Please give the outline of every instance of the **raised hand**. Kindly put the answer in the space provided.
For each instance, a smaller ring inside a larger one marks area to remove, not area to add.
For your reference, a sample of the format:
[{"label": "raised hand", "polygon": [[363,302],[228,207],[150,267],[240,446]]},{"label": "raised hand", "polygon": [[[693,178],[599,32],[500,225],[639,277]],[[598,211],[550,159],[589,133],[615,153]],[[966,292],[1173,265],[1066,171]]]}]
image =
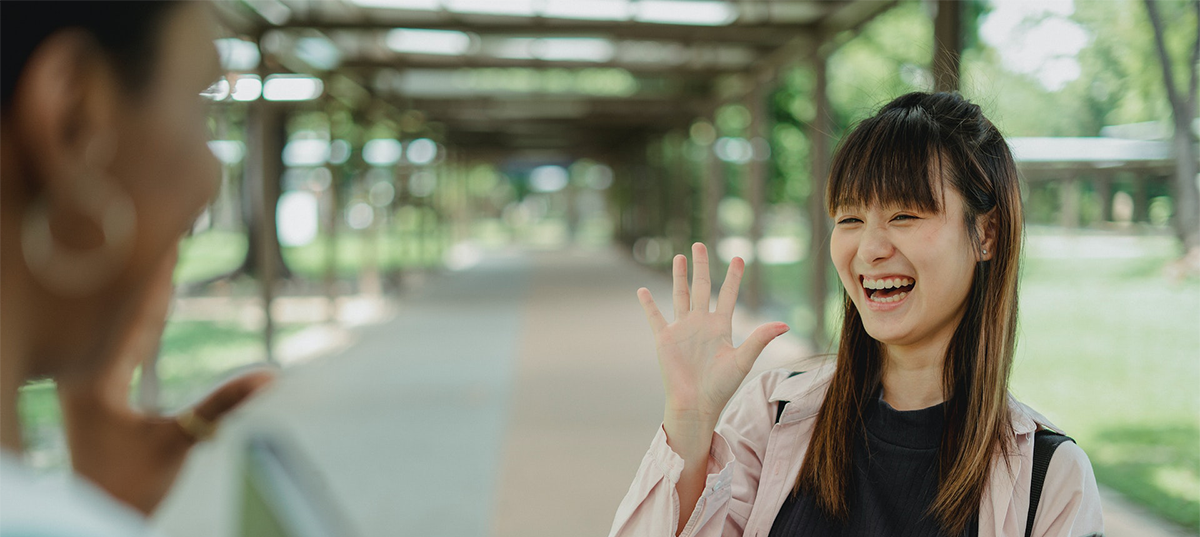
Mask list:
[{"label": "raised hand", "polygon": [[732,316],[745,266],[741,258],[733,258],[719,294],[715,311],[709,309],[711,288],[707,250],[703,244],[697,243],[692,246],[695,273],[691,293],[688,288],[686,256],[678,255],[673,259],[673,292],[674,322],[668,323],[656,306],[649,290],[645,288],[638,289],[638,295],[656,340],[657,352],[666,392],[666,421],[680,421],[715,425],[719,415],[768,343],[789,329],[785,323],[769,323],[759,326],[740,347],[735,347],[731,340]]},{"label": "raised hand", "polygon": [[759,326],[740,347],[734,347],[731,339],[732,317],[744,268],[744,260],[735,257],[731,262],[714,311],[709,310],[711,288],[707,251],[703,244],[697,243],[692,246],[695,272],[692,291],[688,290],[686,257],[679,254],[673,261],[673,292],[674,322],[668,323],[656,306],[648,289],[638,289],[638,295],[656,340],[656,347],[666,392],[666,406],[663,425],[669,447],[684,460],[684,467],[675,486],[680,504],[676,535],[685,526],[705,486],[705,476],[713,434],[720,414],[767,344],[789,329],[785,323],[769,323]]}]

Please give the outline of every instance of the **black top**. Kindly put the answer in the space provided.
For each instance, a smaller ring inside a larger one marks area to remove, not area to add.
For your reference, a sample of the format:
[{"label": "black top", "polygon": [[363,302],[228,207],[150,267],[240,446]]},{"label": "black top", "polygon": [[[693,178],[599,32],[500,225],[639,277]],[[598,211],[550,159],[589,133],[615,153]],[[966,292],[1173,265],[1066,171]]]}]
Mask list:
[{"label": "black top", "polygon": [[[940,529],[935,518],[927,513],[937,491],[937,456],[944,422],[943,405],[912,411],[897,411],[879,397],[877,403],[868,407],[865,416],[865,438],[861,432],[854,443],[853,477],[848,489],[849,519],[843,523],[827,516],[817,505],[814,497],[802,489],[798,495],[789,495],[776,517],[769,537],[889,536],[902,537],[950,537]],[[978,536],[977,515],[961,535],[965,537]]]}]

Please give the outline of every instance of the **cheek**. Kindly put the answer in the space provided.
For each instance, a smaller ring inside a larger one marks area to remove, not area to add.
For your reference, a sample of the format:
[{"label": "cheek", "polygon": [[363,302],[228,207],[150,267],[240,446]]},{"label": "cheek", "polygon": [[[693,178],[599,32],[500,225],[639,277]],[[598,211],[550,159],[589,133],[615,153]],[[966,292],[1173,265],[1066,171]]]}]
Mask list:
[{"label": "cheek", "polygon": [[857,243],[852,237],[835,230],[831,236],[830,243],[830,254],[831,260],[844,286],[848,289],[857,284],[851,281],[850,266],[856,252]]},{"label": "cheek", "polygon": [[918,264],[924,269],[919,271],[918,277],[929,284],[925,286],[926,295],[938,306],[950,310],[956,310],[965,299],[970,287],[972,278],[972,266],[962,262],[958,246],[952,248],[940,249],[943,255],[924,257]]},{"label": "cheek", "polygon": [[147,102],[122,128],[120,161],[116,164],[118,180],[125,184],[136,206],[139,244],[132,260],[134,274],[142,273],[161,261],[164,252],[177,243],[192,221],[214,197],[220,184],[219,166],[207,146],[206,126],[198,105],[153,105]]},{"label": "cheek", "polygon": [[140,198],[139,213],[146,213],[140,224],[144,228],[160,228],[173,234],[183,233],[192,219],[213,199],[220,184],[219,166],[208,147],[203,114],[181,107],[158,107],[143,116],[145,120],[133,135],[138,144],[131,179]]}]

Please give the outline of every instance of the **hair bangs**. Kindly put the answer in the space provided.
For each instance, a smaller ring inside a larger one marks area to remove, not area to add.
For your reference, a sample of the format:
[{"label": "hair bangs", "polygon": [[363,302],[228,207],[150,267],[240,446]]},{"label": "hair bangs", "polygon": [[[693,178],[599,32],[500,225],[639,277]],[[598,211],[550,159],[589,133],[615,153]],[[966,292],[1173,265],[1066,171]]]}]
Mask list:
[{"label": "hair bangs", "polygon": [[942,210],[941,190],[943,186],[941,164],[942,149],[938,143],[938,133],[932,128],[928,113],[919,108],[891,109],[864,121],[848,136],[831,165],[827,202],[827,210],[832,217],[840,208],[879,206],[921,209],[926,212],[937,213]]}]

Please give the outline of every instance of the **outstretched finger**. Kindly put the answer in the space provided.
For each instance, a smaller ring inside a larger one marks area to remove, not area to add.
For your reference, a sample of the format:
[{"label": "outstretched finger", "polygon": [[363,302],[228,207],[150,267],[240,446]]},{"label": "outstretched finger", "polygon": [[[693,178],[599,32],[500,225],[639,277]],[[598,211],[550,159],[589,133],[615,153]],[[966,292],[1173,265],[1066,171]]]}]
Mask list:
[{"label": "outstretched finger", "polygon": [[684,317],[690,309],[690,298],[688,289],[687,268],[687,257],[681,254],[675,256],[673,260],[673,303],[674,307],[675,321],[678,321]]},{"label": "outstretched finger", "polygon": [[735,356],[739,366],[744,371],[749,371],[767,345],[772,341],[789,330],[789,326],[781,322],[763,324],[755,329],[747,339],[736,349]]},{"label": "outstretched finger", "polygon": [[271,383],[277,375],[275,371],[267,369],[262,369],[241,375],[224,383],[194,407],[195,415],[214,423],[239,406],[253,395]]},{"label": "outstretched finger", "polygon": [[743,260],[739,257],[734,257],[730,263],[725,280],[719,294],[716,311],[724,316],[731,317],[736,304],[741,280],[744,273],[745,265]]},{"label": "outstretched finger", "polygon": [[649,290],[645,288],[640,288],[637,293],[640,302],[644,311],[653,333],[657,335],[659,331],[668,324],[654,302]]},{"label": "outstretched finger", "polygon": [[708,313],[711,291],[711,284],[708,254],[704,244],[698,242],[693,245],[693,268],[692,309],[704,313]]}]

